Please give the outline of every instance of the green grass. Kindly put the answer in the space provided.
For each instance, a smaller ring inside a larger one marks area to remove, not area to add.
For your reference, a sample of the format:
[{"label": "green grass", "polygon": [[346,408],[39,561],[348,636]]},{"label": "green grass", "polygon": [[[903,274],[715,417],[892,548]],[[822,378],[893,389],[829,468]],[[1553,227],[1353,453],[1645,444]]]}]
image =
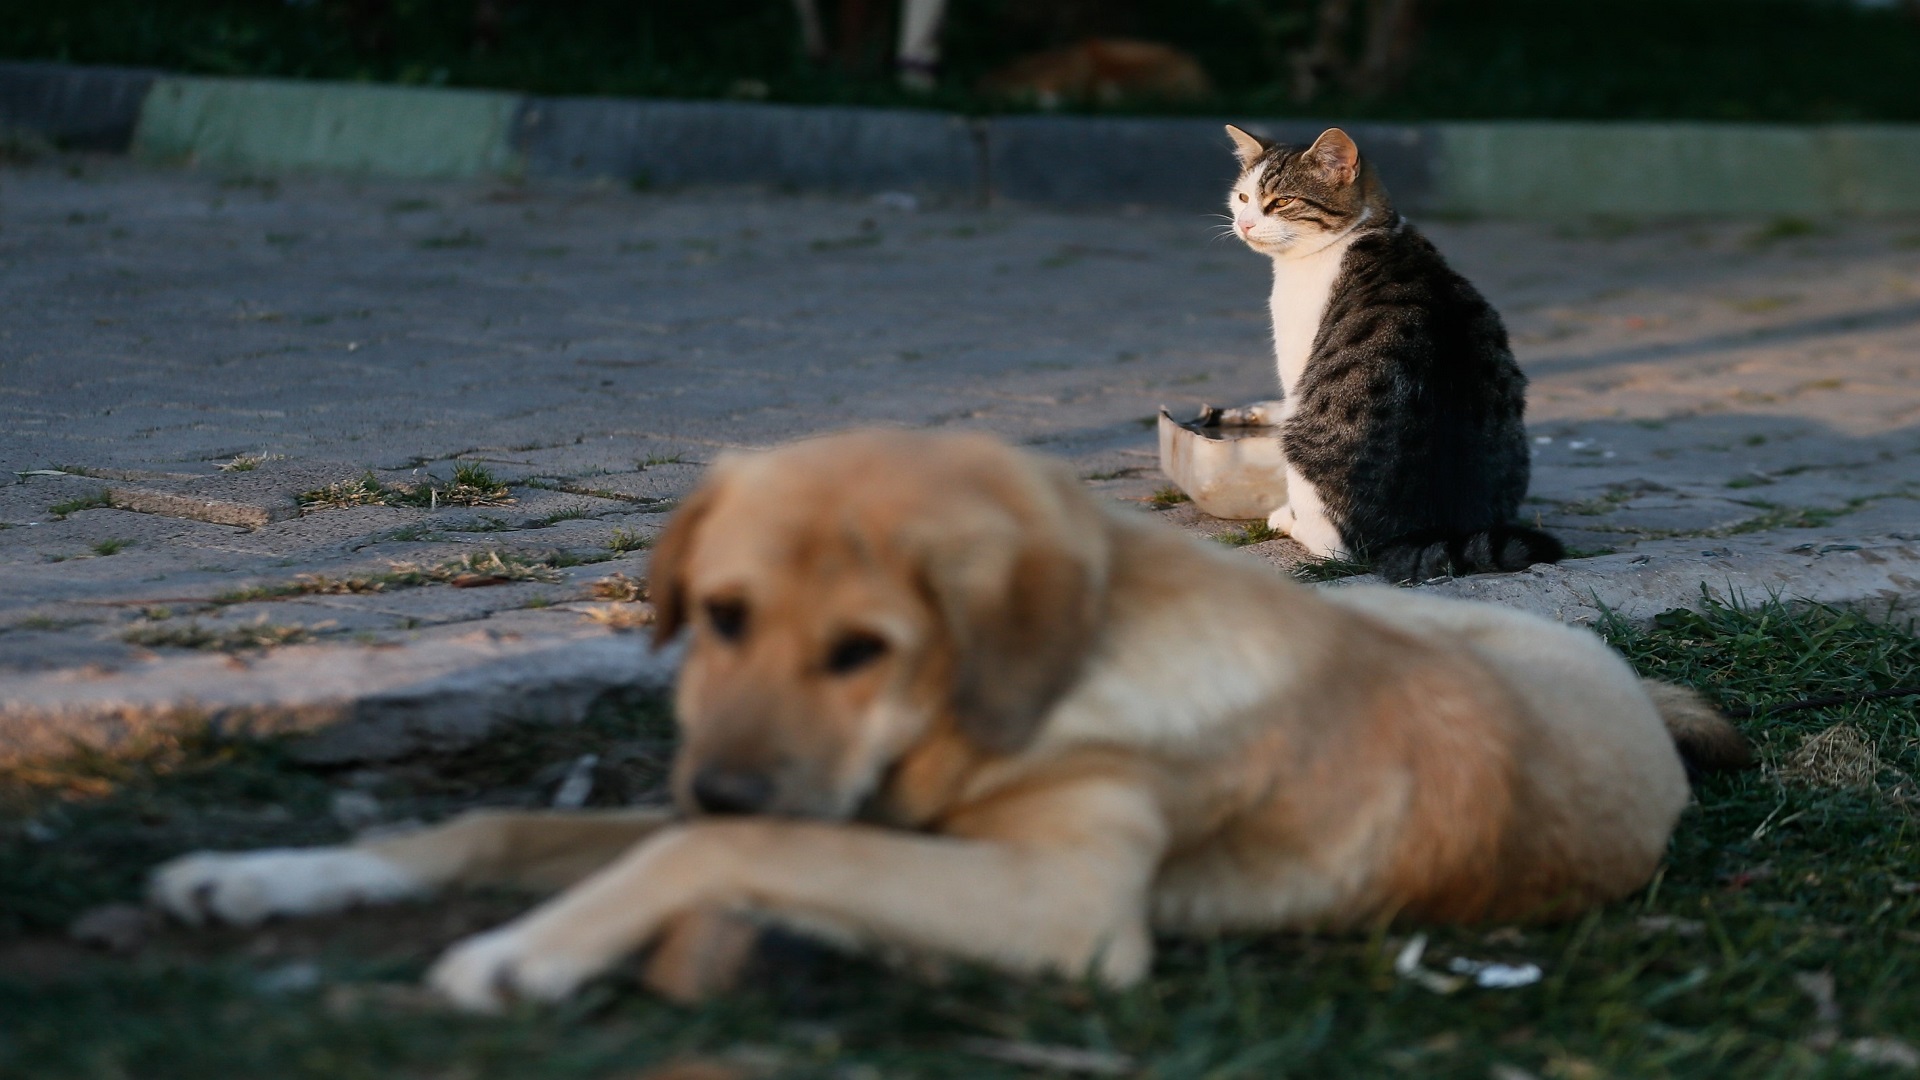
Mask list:
[{"label": "green grass", "polygon": [[132,542],[122,539],[105,539],[90,545],[90,550],[97,556],[110,556],[118,553],[126,548]]},{"label": "green grass", "polygon": [[54,504],[48,508],[48,512],[54,519],[59,520],[77,512],[89,509],[111,507],[111,501],[106,491],[103,489],[84,496]]},{"label": "green grass", "polygon": [[148,647],[161,647],[230,652],[252,649],[263,649],[306,641],[312,635],[303,627],[271,624],[263,621],[238,626],[211,628],[194,621],[177,625],[169,623],[136,627],[123,633],[122,640],[132,644]]},{"label": "green grass", "polygon": [[307,595],[360,595],[437,584],[491,584],[528,581],[554,583],[562,580],[556,569],[604,561],[612,557],[610,553],[552,551],[531,555],[500,549],[472,552],[430,566],[404,561],[391,562],[386,571],[337,577],[321,574],[300,574],[288,581],[252,585],[216,594],[208,599],[209,605],[220,606],[268,601]]},{"label": "green grass", "polygon": [[1192,501],[1187,494],[1176,487],[1170,485],[1159,488],[1149,497],[1148,502],[1157,508],[1167,508]]},{"label": "green grass", "polygon": [[1248,522],[1237,530],[1216,535],[1211,539],[1230,547],[1248,546],[1279,538],[1284,535],[1270,527],[1265,521]]},{"label": "green grass", "polygon": [[[288,4],[243,0],[178,0],[161,6],[134,0],[95,0],[82,6],[0,0],[0,57],[140,65],[213,75],[265,75],[504,88],[541,93],[722,98],[753,82],[773,101],[927,105],[972,111],[995,109],[970,91],[979,76],[1024,54],[1094,34],[1166,41],[1196,53],[1220,87],[1220,99],[1191,106],[1197,112],[1337,118],[1456,119],[1519,117],[1820,121],[1920,119],[1909,73],[1920,65],[1920,25],[1892,5],[1873,11],[1835,0],[1619,0],[1606,4],[1539,3],[1535,0],[1451,0],[1426,11],[1429,31],[1415,68],[1399,91],[1365,101],[1338,94],[1302,106],[1288,98],[1288,59],[1312,34],[1307,4],[1273,0],[1135,0],[1126,4],[1039,5],[1021,0],[986,0],[950,8],[942,86],[929,98],[903,93],[871,62],[847,71],[812,67],[799,56],[795,15],[788,0],[713,0],[700,4],[592,2],[509,5],[497,44],[475,43],[473,0],[422,0],[380,5],[341,0]],[[357,21],[354,13],[381,10],[389,16]]]},{"label": "green grass", "polygon": [[1330,557],[1321,559],[1310,559],[1293,567],[1291,573],[1294,579],[1309,582],[1324,582],[1372,573],[1372,566],[1364,559]]},{"label": "green grass", "polygon": [[441,483],[431,479],[415,485],[386,485],[369,470],[361,476],[302,493],[298,497],[299,504],[306,512],[372,505],[435,509],[442,506],[494,506],[510,504],[514,501],[507,486],[499,481],[483,466],[464,462],[456,464],[452,483]]},{"label": "green grass", "polygon": [[[520,902],[491,894],[248,931],[166,931],[133,961],[59,951],[52,934],[88,905],[135,896],[147,866],[184,849],[326,842],[341,837],[325,808],[346,777],[292,761],[277,744],[224,741],[190,721],[175,737],[150,735],[112,756],[93,753],[0,776],[0,1076],[77,1077],[632,1077],[649,1064],[685,1054],[745,1053],[783,1077],[1017,1078],[1037,1073],[980,1056],[978,1039],[1012,1040],[1122,1054],[1132,1075],[1158,1078],[1491,1077],[1500,1066],[1542,1077],[1871,1077],[1899,1075],[1852,1058],[1853,1040],[1920,1033],[1920,986],[1909,973],[1920,941],[1920,869],[1911,778],[1920,774],[1920,722],[1910,698],[1764,715],[1743,722],[1764,764],[1760,770],[1702,781],[1653,886],[1595,915],[1560,927],[1450,929],[1430,933],[1429,966],[1459,956],[1539,963],[1546,978],[1528,989],[1437,995],[1391,974],[1404,930],[1378,936],[1238,935],[1211,942],[1164,941],[1151,980],[1122,994],[1059,981],[1021,981],[967,969],[927,984],[858,960],[802,956],[743,994],[697,1010],[674,1008],[639,994],[625,975],[594,986],[572,1005],[477,1019],[431,1009],[410,987],[445,942],[513,913]],[[1663,615],[1646,629],[1611,623],[1602,630],[1640,672],[1698,686],[1724,707],[1744,708],[1912,683],[1920,669],[1920,642],[1908,628],[1832,610],[1763,605]],[[596,800],[657,795],[668,743],[661,705],[641,702],[568,727],[516,727],[470,751],[384,766],[373,789],[391,818],[433,818],[477,801],[536,802],[554,765],[591,751],[627,770],[626,786]],[[1828,788],[1780,774],[1805,739],[1840,723],[1858,730],[1884,767],[1872,788]],[[258,978],[302,959],[316,963],[324,981],[313,991],[264,992]],[[1821,1022],[1801,976],[1831,973],[1838,1020]]]},{"label": "green grass", "polygon": [[610,535],[606,547],[615,554],[623,554],[652,547],[653,536],[624,528],[615,528]]}]

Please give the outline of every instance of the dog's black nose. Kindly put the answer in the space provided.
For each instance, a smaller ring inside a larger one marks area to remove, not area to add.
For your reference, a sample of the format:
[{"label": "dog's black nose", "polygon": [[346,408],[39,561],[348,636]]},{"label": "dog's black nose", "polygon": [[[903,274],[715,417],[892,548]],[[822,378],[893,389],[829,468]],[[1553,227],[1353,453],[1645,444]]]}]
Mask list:
[{"label": "dog's black nose", "polygon": [[750,814],[763,810],[773,795],[773,783],[764,773],[719,767],[706,767],[695,774],[692,784],[692,793],[695,801],[703,811],[716,814]]}]

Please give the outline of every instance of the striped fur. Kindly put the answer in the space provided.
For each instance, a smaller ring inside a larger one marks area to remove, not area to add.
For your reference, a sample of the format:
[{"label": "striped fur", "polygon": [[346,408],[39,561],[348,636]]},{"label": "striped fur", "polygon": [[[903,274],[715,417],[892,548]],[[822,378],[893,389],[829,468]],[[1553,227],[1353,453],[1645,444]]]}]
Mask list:
[{"label": "striped fur", "polygon": [[1530,464],[1524,421],[1526,379],[1511,354],[1503,322],[1491,306],[1393,206],[1384,186],[1347,135],[1334,128],[1307,148],[1265,143],[1232,128],[1244,169],[1228,199],[1242,240],[1275,263],[1272,309],[1277,363],[1284,397],[1282,436],[1288,467],[1289,501],[1268,522],[1321,556],[1369,557],[1393,581],[1513,569],[1561,558],[1561,544],[1538,530],[1513,526],[1529,484]]}]

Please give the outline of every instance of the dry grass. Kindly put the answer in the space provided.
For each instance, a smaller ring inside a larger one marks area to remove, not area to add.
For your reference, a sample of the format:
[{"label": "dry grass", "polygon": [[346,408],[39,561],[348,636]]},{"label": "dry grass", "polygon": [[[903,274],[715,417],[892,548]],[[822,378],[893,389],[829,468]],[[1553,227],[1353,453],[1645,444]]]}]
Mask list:
[{"label": "dry grass", "polygon": [[137,627],[123,634],[122,639],[128,643],[148,647],[161,647],[230,652],[252,649],[262,649],[308,641],[312,635],[305,627],[270,624],[263,619],[253,623],[231,627],[206,627],[196,621],[177,626],[161,625]]},{"label": "dry grass", "polygon": [[614,603],[587,607],[580,610],[589,619],[615,631],[630,631],[652,626],[655,616],[650,603]]},{"label": "dry grass", "polygon": [[1849,790],[1865,790],[1873,788],[1882,770],[1882,764],[1873,745],[1852,724],[1840,723],[1805,739],[1798,750],[1780,768],[1781,777],[1815,787]]},{"label": "dry grass", "polygon": [[515,502],[507,486],[496,479],[482,466],[463,463],[456,466],[452,482],[443,484],[432,480],[413,486],[384,484],[370,471],[358,478],[342,481],[300,494],[297,501],[304,510],[339,509],[370,505],[395,506],[434,509],[444,506],[478,507],[510,505]]},{"label": "dry grass", "polygon": [[646,583],[627,577],[624,573],[616,573],[595,581],[590,586],[592,595],[597,599],[625,602],[645,601],[648,597]]}]

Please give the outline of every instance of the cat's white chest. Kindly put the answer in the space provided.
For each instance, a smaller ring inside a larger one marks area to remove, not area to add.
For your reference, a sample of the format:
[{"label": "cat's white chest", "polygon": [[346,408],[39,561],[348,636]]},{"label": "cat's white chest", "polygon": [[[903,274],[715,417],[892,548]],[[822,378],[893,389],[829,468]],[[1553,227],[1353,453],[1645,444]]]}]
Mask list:
[{"label": "cat's white chest", "polygon": [[1273,263],[1275,273],[1270,305],[1278,373],[1289,414],[1300,377],[1306,365],[1344,255],[1351,241],[1344,238],[1312,254],[1294,258],[1274,258]]}]

